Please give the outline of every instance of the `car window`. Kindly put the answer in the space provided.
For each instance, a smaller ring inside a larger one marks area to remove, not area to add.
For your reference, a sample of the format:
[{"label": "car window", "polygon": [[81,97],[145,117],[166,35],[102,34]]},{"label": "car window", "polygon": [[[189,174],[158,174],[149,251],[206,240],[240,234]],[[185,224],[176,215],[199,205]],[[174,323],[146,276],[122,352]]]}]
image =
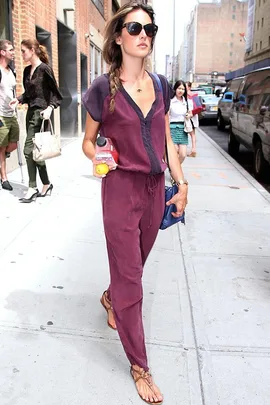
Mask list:
[{"label": "car window", "polygon": [[239,107],[241,111],[246,113],[257,114],[259,111],[264,90],[270,87],[270,77],[269,70],[263,70],[252,73],[248,75],[243,83],[240,87],[239,92],[240,95],[238,97],[240,106]]},{"label": "car window", "polygon": [[217,96],[213,95],[208,95],[201,97],[201,98],[204,103],[216,103],[220,100],[219,99]]},{"label": "car window", "polygon": [[234,92],[236,94],[238,91],[239,87],[243,80],[243,78],[236,78],[238,79],[233,79],[230,85],[230,87],[229,91]]}]

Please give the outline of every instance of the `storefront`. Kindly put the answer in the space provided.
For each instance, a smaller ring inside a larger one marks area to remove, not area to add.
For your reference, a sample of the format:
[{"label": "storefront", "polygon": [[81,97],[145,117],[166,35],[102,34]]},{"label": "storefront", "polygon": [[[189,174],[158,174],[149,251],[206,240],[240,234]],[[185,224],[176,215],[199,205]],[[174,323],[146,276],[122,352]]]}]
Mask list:
[{"label": "storefront", "polygon": [[1,0],[0,3],[0,39],[7,39],[12,40],[12,0]]}]

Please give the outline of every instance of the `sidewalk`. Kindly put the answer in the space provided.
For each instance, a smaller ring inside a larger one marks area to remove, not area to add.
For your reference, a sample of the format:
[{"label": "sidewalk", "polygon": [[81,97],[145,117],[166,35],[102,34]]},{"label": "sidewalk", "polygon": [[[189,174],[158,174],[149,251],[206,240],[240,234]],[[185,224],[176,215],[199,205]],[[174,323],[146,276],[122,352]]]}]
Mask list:
[{"label": "sidewalk", "polygon": [[[160,233],[146,266],[144,276],[144,319],[149,362],[156,381],[164,393],[164,405],[269,405],[270,389],[270,201],[269,194],[247,173],[200,130],[198,136],[198,158],[186,158],[184,170],[190,186],[186,225],[175,226]],[[81,138],[65,146],[61,157],[48,161],[48,169],[54,188],[52,195],[31,204],[19,204],[18,199],[27,185],[20,185],[21,177],[19,169],[9,174],[9,179],[14,187],[13,194],[0,189],[0,344],[1,352],[0,381],[1,405],[142,405],[128,371],[128,364],[116,333],[107,327],[105,313],[98,300],[108,283],[108,268],[102,224],[100,197],[100,181],[91,176],[91,165],[81,152]]]}]

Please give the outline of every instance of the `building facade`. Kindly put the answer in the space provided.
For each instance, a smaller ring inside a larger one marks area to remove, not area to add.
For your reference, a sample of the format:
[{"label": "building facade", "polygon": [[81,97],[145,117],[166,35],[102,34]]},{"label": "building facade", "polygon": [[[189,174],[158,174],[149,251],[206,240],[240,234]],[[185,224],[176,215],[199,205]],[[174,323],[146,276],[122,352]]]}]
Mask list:
[{"label": "building facade", "polygon": [[224,76],[225,72],[231,71],[240,67],[243,63],[245,51],[245,42],[243,34],[246,30],[248,5],[247,1],[227,0],[222,0],[218,2],[208,3],[198,3],[191,15],[190,21],[186,30],[186,41],[185,45],[186,53],[186,70],[185,75],[186,79],[197,83],[210,82],[215,83],[224,81]]}]

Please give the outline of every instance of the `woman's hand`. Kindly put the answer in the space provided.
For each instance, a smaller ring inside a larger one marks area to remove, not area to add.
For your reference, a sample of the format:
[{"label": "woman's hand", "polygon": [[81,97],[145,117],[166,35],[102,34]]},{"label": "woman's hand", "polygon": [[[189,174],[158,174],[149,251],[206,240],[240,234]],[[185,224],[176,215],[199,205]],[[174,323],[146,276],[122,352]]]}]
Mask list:
[{"label": "woman's hand", "polygon": [[186,114],[186,118],[190,118],[189,119],[193,117],[193,115],[191,111],[188,111]]},{"label": "woman's hand", "polygon": [[179,186],[179,190],[178,193],[173,196],[166,204],[168,206],[172,204],[175,204],[177,209],[177,211],[171,214],[176,218],[179,217],[184,214],[183,213],[187,204],[187,200],[188,186],[185,184]]},{"label": "woman's hand", "polygon": [[51,119],[50,118],[53,108],[50,106],[48,106],[46,109],[40,112],[40,116],[45,120]]},{"label": "woman's hand", "polygon": [[11,108],[15,110],[19,102],[17,98],[13,98],[10,102],[9,105]]}]

